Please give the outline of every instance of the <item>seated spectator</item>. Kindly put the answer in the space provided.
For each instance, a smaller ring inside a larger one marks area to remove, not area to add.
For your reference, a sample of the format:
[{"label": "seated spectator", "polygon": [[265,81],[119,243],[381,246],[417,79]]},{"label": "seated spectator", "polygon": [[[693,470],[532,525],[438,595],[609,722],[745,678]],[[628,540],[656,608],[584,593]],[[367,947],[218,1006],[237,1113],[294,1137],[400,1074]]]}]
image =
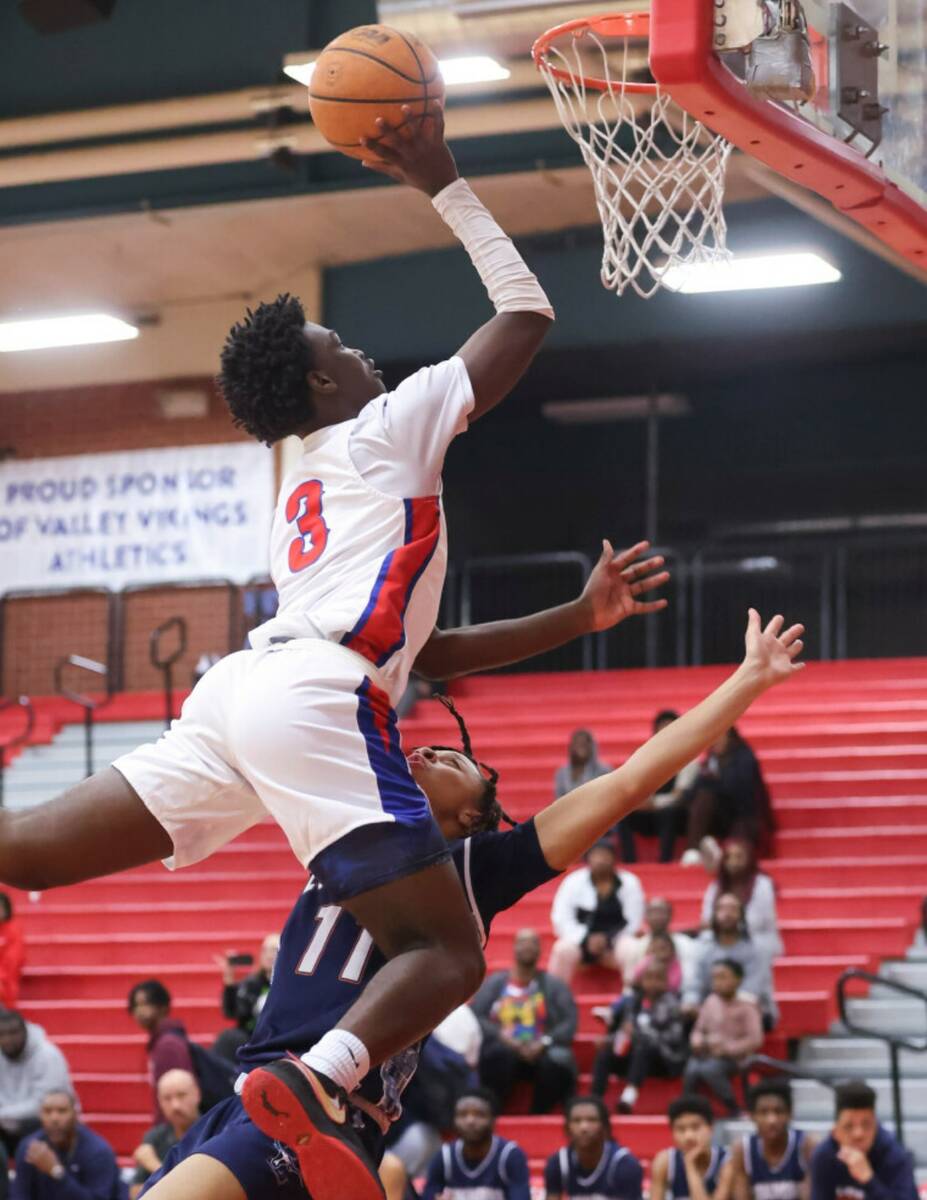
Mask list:
[{"label": "seated spectator", "polygon": [[649,966],[655,964],[661,968],[665,974],[668,988],[677,993],[681,993],[683,977],[681,965],[677,957],[675,943],[671,935],[665,932],[652,935],[645,955],[633,972],[630,979],[630,987],[637,987],[644,972]]},{"label": "seated spectator", "polygon": [[818,1140],[792,1126],[792,1091],[788,1080],[767,1078],[751,1088],[748,1094],[748,1110],[756,1131],[735,1142],[730,1150],[729,1169],[729,1191],[737,1200],[809,1200],[810,1190],[809,1163]]},{"label": "seated spectator", "polygon": [[201,1097],[198,1082],[190,1072],[174,1069],[162,1075],[155,1090],[164,1121],[148,1130],[133,1155],[137,1166],[130,1190],[130,1200],[136,1200],[146,1182],[161,1166],[169,1151],[186,1133],[199,1118]]},{"label": "seated spectator", "polygon": [[19,1000],[20,980],[25,959],[24,940],[21,925],[15,918],[11,898],[5,893],[0,891],[0,1009],[15,1010]]},{"label": "seated spectator", "polygon": [[577,729],[572,733],[568,746],[568,762],[558,769],[555,775],[554,788],[555,800],[583,784],[610,772],[613,768],[598,759],[597,743],[592,733],[585,729]]},{"label": "seated spectator", "polygon": [[593,1069],[593,1094],[604,1096],[610,1075],[614,1073],[626,1080],[617,1106],[617,1112],[632,1113],[642,1084],[648,1076],[676,1077],[681,1074],[687,1055],[686,1031],[678,992],[669,987],[664,966],[645,961],[638,984],[614,1003],[610,1009],[593,1011],[605,1021],[611,1035],[597,1053]]},{"label": "seated spectator", "polygon": [[11,1190],[11,1200],[125,1200],[126,1194],[114,1152],[106,1141],[79,1122],[77,1104],[72,1092],[51,1090],[43,1099],[40,1111],[41,1129],[21,1142],[16,1154],[15,1177]]},{"label": "seated spectator", "polygon": [[26,1022],[18,1012],[1,1012],[0,1017],[0,1137],[10,1154],[14,1153],[20,1140],[40,1128],[40,1111],[44,1096],[54,1089],[73,1090],[66,1061],[61,1051],[51,1043],[41,1026]]},{"label": "seated spectator", "polygon": [[705,1098],[694,1096],[683,1096],[671,1102],[668,1108],[668,1117],[673,1144],[672,1148],[660,1151],[653,1160],[650,1200],[704,1200],[705,1195],[712,1196],[718,1187],[722,1170],[726,1162],[726,1153],[712,1141],[714,1116],[709,1102]]},{"label": "seated spectator", "polygon": [[766,1031],[772,1029],[778,1020],[778,1011],[773,992],[773,980],[770,960],[767,955],[760,953],[748,935],[742,903],[733,895],[722,894],[715,901],[711,927],[700,935],[697,944],[697,956],[691,984],[684,989],[683,998],[684,1007],[694,1014],[711,991],[711,972],[714,964],[721,959],[734,959],[740,963],[744,973],[743,992],[758,1000]]},{"label": "seated spectator", "polygon": [[[621,934],[616,945],[616,959],[625,981],[632,980],[636,971],[649,952],[654,935],[668,934],[672,940],[682,979],[680,991],[692,985],[697,954],[697,942],[686,934],[669,931],[674,909],[669,901],[661,897],[655,897],[647,902],[644,915],[644,929],[636,935]],[[676,986],[670,977],[670,986]]]},{"label": "seated spectator", "polygon": [[156,1092],[158,1081],[167,1071],[179,1069],[197,1076],[185,1028],[182,1023],[171,1017],[171,995],[160,981],[152,979],[137,983],[128,994],[128,1012],[149,1038],[146,1048],[153,1103],[153,1125],[159,1125],[163,1120]]},{"label": "seated spectator", "polygon": [[237,1050],[247,1043],[269,993],[273,970],[280,944],[279,934],[269,934],[262,943],[257,970],[240,980],[236,980],[234,960],[237,956],[234,951],[228,951],[224,957],[216,956],[215,960],[223,972],[222,1012],[225,1017],[236,1022],[235,1027],[223,1030],[217,1037],[213,1048],[215,1053],[233,1063],[237,1063]]},{"label": "seated spectator", "polygon": [[733,726],[713,746],[685,800],[687,808],[687,849],[682,858],[682,865],[696,865],[702,862],[703,841],[715,858],[719,849],[714,839],[738,836],[758,847],[762,854],[768,851],[774,824],[769,794],[754,752]]},{"label": "seated spectator", "polygon": [[538,968],[541,952],[540,938],[534,930],[524,929],[515,936],[513,968],[488,975],[471,1003],[483,1029],[483,1042],[480,1059],[480,1079],[495,1095],[501,1110],[517,1082],[524,1080],[533,1084],[532,1113],[547,1113],[566,1097],[572,1089],[577,1072],[571,1046],[577,1027],[576,1005],[569,989],[562,981]]},{"label": "seated spectator", "polygon": [[529,1168],[525,1153],[515,1142],[496,1136],[494,1131],[496,1114],[492,1094],[484,1090],[475,1090],[463,1094],[457,1101],[454,1118],[457,1140],[445,1144],[430,1164],[422,1200],[485,1200],[489,1196],[495,1200],[531,1200]]},{"label": "seated spectator", "polygon": [[915,1200],[918,1194],[911,1155],[876,1118],[876,1093],[863,1081],[852,1081],[837,1088],[835,1098],[835,1121],[831,1132],[816,1149],[811,1160],[811,1200],[833,1200],[864,1197],[868,1200]]},{"label": "seated spectator", "polygon": [[777,920],[775,888],[771,878],[759,870],[754,845],[740,838],[731,838],[724,843],[716,880],[709,884],[704,893],[701,918],[703,928],[710,927],[716,899],[722,893],[736,896],[743,906],[747,928],[752,942],[759,952],[772,960],[784,953]]},{"label": "seated spectator", "polygon": [[617,942],[622,932],[633,936],[640,929],[644,910],[644,892],[636,875],[617,868],[615,851],[610,842],[600,841],[591,848],[586,857],[587,866],[567,875],[556,892],[551,911],[551,921],[557,940],[552,948],[549,965],[550,973],[569,983],[578,966],[595,964],[616,970],[620,969],[616,955]]},{"label": "seated spectator", "polygon": [[[700,773],[700,762],[696,759],[685,766],[677,775],[666,782],[660,790],[617,825],[622,857],[625,862],[635,862],[637,857],[634,834],[659,838],[659,861],[665,863],[672,862],[676,838],[686,830],[688,815],[684,799]],[[673,710],[664,710],[656,714],[653,724],[654,735],[677,719],[679,714]]]},{"label": "seated spectator", "polygon": [[691,1056],[686,1066],[684,1077],[684,1091],[694,1093],[699,1084],[704,1084],[725,1106],[731,1115],[738,1115],[739,1107],[730,1080],[745,1059],[759,1050],[763,1041],[762,1021],[756,999],[738,994],[743,978],[743,968],[738,961],[721,959],[712,967],[712,992],[702,1005],[690,1038]]},{"label": "seated spectator", "polygon": [[592,1196],[600,1200],[641,1200],[643,1174],[641,1165],[635,1156],[613,1138],[608,1111],[601,1097],[580,1097],[571,1099],[565,1110],[565,1127],[568,1144],[549,1157],[545,1169],[545,1184],[546,1200],[570,1200],[574,1197]]}]

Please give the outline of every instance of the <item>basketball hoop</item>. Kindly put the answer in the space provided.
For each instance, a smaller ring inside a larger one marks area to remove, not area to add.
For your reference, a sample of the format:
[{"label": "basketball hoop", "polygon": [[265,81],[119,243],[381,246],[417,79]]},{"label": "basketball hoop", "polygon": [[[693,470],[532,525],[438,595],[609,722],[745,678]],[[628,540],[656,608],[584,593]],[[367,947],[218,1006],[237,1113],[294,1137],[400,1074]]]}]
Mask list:
[{"label": "basketball hoop", "polygon": [[592,174],[604,236],[601,278],[604,286],[620,295],[629,286],[646,299],[662,287],[673,288],[671,269],[682,265],[727,260],[726,226],[722,210],[725,169],[731,145],[681,109],[656,84],[630,78],[635,65],[628,42],[649,38],[649,13],[630,13],[569,21],[545,32],[531,50],[536,66],[546,80],[566,129],[578,146]]}]

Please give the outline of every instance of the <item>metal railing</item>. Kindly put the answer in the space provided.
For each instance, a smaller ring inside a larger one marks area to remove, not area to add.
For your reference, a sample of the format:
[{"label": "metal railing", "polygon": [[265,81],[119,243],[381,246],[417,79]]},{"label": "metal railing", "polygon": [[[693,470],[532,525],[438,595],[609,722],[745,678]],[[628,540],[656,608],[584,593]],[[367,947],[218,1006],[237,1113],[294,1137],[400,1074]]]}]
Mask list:
[{"label": "metal railing", "polygon": [[[187,624],[183,617],[173,615],[153,630],[149,638],[149,657],[153,666],[162,672],[165,703],[165,729],[169,728],[173,718],[173,667],[187,650]],[[162,654],[162,640],[171,632],[177,633],[177,644],[169,654]]]},{"label": "metal railing", "polygon": [[[918,1053],[927,1053],[927,993],[897,981],[856,968],[849,968],[842,973],[837,982],[836,991],[840,1019],[849,1033],[885,1041],[889,1049],[894,1122],[898,1141],[904,1143],[902,1099],[899,1054],[902,1049]],[[855,998],[847,996],[847,986],[854,980],[885,987],[907,997],[912,997],[924,1004],[925,1016],[925,1034],[919,1039],[904,1037],[890,1031],[883,1031],[859,1024],[852,1019],[849,1013],[848,1001]]]},{"label": "metal railing", "polygon": [[[111,698],[110,675],[107,665],[79,655],[70,655],[59,660],[54,671],[56,692],[81,707],[83,711],[85,757],[85,777],[89,778],[93,773],[94,714],[97,708],[104,704]],[[90,673],[104,680],[104,696],[102,700],[87,693],[82,693],[68,687],[64,680],[64,673],[69,667]]]},{"label": "metal railing", "polygon": [[0,700],[0,712],[17,707],[22,709],[25,715],[25,723],[23,729],[12,737],[0,743],[0,808],[4,803],[4,777],[7,760],[7,753],[28,742],[35,726],[35,711],[29,696],[22,695],[15,699]]}]

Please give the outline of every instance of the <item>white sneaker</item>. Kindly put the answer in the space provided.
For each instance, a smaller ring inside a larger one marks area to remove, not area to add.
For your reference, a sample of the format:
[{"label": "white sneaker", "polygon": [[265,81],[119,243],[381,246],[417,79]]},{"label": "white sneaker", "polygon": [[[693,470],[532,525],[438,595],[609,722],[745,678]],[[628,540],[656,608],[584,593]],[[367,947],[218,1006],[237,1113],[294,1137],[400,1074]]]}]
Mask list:
[{"label": "white sneaker", "polygon": [[685,851],[680,861],[680,866],[687,867],[698,866],[702,865],[702,857],[700,851],[694,848],[690,848]]}]

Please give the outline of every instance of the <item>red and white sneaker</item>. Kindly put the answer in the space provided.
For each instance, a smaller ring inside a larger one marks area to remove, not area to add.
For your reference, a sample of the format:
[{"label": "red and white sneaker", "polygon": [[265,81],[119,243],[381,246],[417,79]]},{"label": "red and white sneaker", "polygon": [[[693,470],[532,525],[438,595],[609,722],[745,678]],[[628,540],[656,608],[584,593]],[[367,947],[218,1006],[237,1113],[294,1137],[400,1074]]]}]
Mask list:
[{"label": "red and white sneaker", "polygon": [[242,1089],[242,1102],[251,1120],[266,1135],[289,1146],[297,1155],[304,1183],[313,1200],[383,1200],[384,1193],[376,1168],[351,1123],[345,1092],[325,1076],[313,1070],[294,1055],[251,1070]]}]

